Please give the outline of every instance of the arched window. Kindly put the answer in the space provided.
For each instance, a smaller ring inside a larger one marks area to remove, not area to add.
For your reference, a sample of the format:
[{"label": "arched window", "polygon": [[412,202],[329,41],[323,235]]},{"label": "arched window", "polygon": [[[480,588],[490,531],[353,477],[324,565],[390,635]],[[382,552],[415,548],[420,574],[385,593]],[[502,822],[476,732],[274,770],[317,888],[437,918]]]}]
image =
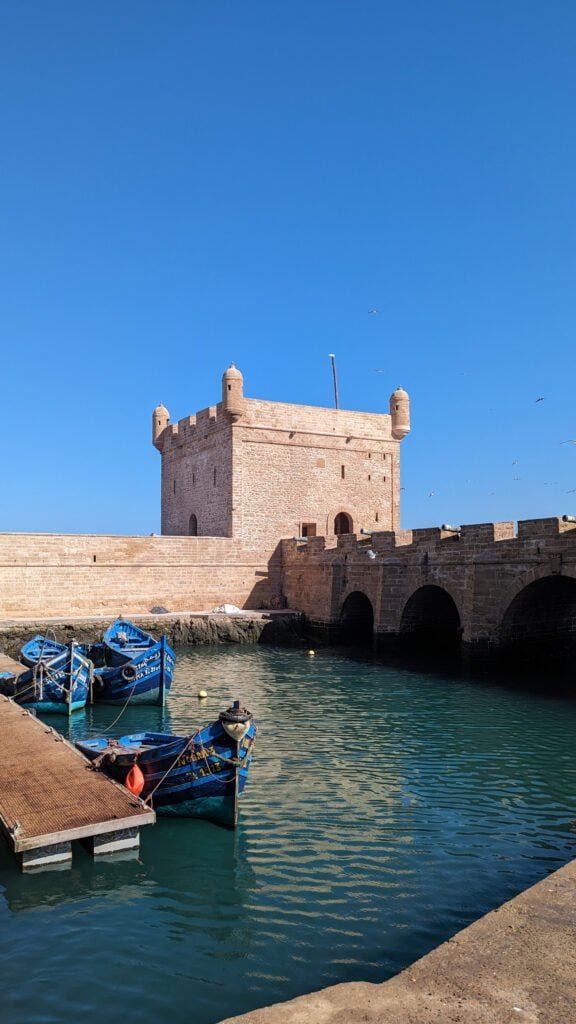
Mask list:
[{"label": "arched window", "polygon": [[353,531],[353,526],[351,517],[347,513],[341,512],[336,515],[334,525],[334,532],[336,535],[352,533]]},{"label": "arched window", "polygon": [[189,535],[194,536],[198,536],[198,527],[197,516],[191,513],[189,521]]}]

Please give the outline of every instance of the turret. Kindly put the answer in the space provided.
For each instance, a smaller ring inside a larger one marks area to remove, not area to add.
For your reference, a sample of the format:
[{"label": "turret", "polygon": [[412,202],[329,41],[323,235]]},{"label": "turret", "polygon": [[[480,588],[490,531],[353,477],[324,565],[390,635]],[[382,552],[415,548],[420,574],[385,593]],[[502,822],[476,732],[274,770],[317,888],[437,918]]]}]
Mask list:
[{"label": "turret", "polygon": [[399,385],[390,397],[390,413],[392,421],[392,435],[394,439],[401,440],[410,432],[410,402],[408,393]]},{"label": "turret", "polygon": [[230,366],[224,373],[222,379],[222,399],[224,411],[235,421],[243,415],[244,410],[243,379],[242,374],[232,362]]},{"label": "turret", "polygon": [[170,421],[170,415],[168,411],[161,402],[154,410],[152,416],[152,440],[153,444],[158,450],[162,450],[162,444],[161,437],[165,429],[168,425]]}]

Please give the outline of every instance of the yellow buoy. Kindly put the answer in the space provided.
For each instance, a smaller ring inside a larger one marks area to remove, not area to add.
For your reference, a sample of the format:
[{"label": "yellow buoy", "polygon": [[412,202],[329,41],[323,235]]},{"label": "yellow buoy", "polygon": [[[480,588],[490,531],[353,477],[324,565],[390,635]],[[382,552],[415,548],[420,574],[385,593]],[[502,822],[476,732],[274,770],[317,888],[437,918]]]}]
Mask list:
[{"label": "yellow buoy", "polygon": [[207,691],[203,690],[200,690],[198,693],[198,697],[199,699],[203,699],[207,698]]}]

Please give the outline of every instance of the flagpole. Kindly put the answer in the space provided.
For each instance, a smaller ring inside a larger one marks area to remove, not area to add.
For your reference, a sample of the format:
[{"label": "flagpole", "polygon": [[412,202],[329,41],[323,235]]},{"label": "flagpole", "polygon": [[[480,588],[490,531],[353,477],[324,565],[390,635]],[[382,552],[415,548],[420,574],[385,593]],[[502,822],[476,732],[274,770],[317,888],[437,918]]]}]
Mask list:
[{"label": "flagpole", "polygon": [[334,390],[335,406],[337,410],[339,407],[338,389],[337,380],[335,358],[335,354],[331,353],[330,357],[332,365]]}]

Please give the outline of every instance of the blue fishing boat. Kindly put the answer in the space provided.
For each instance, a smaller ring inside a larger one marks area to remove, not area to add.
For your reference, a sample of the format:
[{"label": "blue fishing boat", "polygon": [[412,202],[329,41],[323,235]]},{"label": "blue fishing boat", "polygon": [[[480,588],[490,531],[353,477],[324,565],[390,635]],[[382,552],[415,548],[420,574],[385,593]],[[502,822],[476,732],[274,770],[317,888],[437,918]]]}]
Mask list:
[{"label": "blue fishing boat", "polygon": [[83,646],[83,653],[94,662],[93,701],[99,703],[123,704],[127,702],[134,703],[163,705],[172,681],[175,663],[175,655],[164,634],[159,641],[129,621],[118,619],[104,633],[100,644]]},{"label": "blue fishing boat", "polygon": [[85,707],[89,697],[92,671],[92,664],[83,654],[78,644],[63,645],[38,635],[22,647],[21,654],[29,668],[19,674],[1,674],[0,679],[0,692],[26,707],[44,713],[70,714]]},{"label": "blue fishing boat", "polygon": [[236,701],[211,724],[188,736],[143,732],[124,736],[118,739],[98,738],[75,742],[76,746],[96,767],[124,785],[151,805],[158,814],[202,818],[235,827],[237,823],[239,797],[245,786],[253,753],[256,730],[251,714]]},{"label": "blue fishing boat", "polygon": [[24,644],[20,650],[20,655],[23,662],[31,668],[40,661],[49,660],[62,652],[65,645],[58,643],[54,637],[38,634]]}]

